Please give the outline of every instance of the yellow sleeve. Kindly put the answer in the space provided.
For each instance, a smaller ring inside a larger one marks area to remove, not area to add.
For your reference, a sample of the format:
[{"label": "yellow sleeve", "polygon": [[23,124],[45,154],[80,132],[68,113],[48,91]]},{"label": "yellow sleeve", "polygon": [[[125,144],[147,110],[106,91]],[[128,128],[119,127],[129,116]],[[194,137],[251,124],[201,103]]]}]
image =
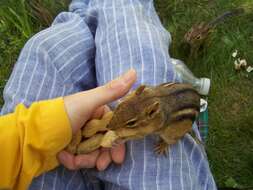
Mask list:
[{"label": "yellow sleeve", "polygon": [[27,188],[33,178],[48,170],[55,168],[58,164],[56,157],[56,154],[64,148],[71,140],[72,132],[69,120],[65,110],[63,98],[59,98],[47,101],[43,101],[32,104],[28,109],[23,105],[21,104],[17,106],[14,113],[0,117],[0,189],[18,189],[23,190]]}]

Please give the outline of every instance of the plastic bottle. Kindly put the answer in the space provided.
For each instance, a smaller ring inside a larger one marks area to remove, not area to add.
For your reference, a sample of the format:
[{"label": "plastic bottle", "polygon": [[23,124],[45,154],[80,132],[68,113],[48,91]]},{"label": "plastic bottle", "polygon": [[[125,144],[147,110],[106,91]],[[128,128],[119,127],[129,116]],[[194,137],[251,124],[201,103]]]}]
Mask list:
[{"label": "plastic bottle", "polygon": [[[210,79],[206,78],[199,78],[195,77],[191,71],[188,68],[181,60],[175,59],[171,59],[172,63],[174,66],[177,74],[183,82],[191,84],[201,95],[208,95],[210,87]],[[209,126],[208,123],[208,105],[206,100],[202,99],[201,98],[200,105],[200,113],[196,121],[197,123],[198,130],[200,135],[200,140],[205,143],[207,139],[208,135]]]},{"label": "plastic bottle", "polygon": [[177,75],[179,75],[179,76],[182,81],[182,82],[191,84],[201,95],[206,95],[209,93],[210,85],[210,79],[208,78],[199,78],[195,77],[191,71],[188,68],[181,60],[175,59],[172,58],[171,61],[175,68]]}]

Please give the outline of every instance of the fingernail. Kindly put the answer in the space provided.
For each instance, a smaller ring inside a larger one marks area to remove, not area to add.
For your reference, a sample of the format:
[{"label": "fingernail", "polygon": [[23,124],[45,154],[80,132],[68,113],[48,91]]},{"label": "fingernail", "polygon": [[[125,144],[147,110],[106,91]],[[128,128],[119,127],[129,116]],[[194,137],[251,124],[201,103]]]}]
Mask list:
[{"label": "fingernail", "polygon": [[135,70],[133,69],[130,70],[120,77],[119,78],[112,81],[111,80],[111,84],[110,84],[112,88],[117,89],[124,85],[130,83],[128,82],[132,81],[135,74]]},{"label": "fingernail", "polygon": [[134,69],[131,69],[123,75],[122,78],[125,83],[128,83],[133,80],[133,78],[135,74],[136,73]]}]

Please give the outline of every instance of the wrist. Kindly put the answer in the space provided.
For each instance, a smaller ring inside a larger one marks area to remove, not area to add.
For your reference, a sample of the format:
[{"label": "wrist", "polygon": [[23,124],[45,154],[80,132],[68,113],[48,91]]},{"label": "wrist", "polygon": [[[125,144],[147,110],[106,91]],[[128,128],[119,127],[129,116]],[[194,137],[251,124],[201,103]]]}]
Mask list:
[{"label": "wrist", "polygon": [[71,128],[74,135],[79,129],[80,129],[83,124],[82,120],[84,120],[85,119],[80,117],[80,113],[78,108],[81,103],[80,104],[80,99],[76,98],[77,94],[76,94],[68,96],[64,97],[63,98],[64,102],[66,111],[69,119],[70,120]]}]

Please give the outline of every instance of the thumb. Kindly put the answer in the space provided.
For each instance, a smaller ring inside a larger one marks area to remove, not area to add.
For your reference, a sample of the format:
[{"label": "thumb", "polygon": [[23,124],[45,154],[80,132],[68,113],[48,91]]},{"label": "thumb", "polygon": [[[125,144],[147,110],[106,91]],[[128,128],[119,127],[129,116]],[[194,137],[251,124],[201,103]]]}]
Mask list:
[{"label": "thumb", "polygon": [[90,103],[86,104],[91,106],[90,110],[91,109],[95,109],[118,99],[123,96],[129,91],[136,79],[136,74],[135,70],[132,69],[128,71],[128,72],[116,79],[111,81],[108,83],[104,85],[88,91],[84,92],[83,93],[83,100],[88,102]]},{"label": "thumb", "polygon": [[132,69],[123,75],[116,79],[104,85],[91,90],[86,91],[71,95],[64,98],[65,107],[69,117],[74,133],[85,124],[85,123],[91,116],[94,111],[98,108],[115,100],[116,100],[124,95],[128,92],[135,81],[137,76],[136,75],[136,71]]}]

